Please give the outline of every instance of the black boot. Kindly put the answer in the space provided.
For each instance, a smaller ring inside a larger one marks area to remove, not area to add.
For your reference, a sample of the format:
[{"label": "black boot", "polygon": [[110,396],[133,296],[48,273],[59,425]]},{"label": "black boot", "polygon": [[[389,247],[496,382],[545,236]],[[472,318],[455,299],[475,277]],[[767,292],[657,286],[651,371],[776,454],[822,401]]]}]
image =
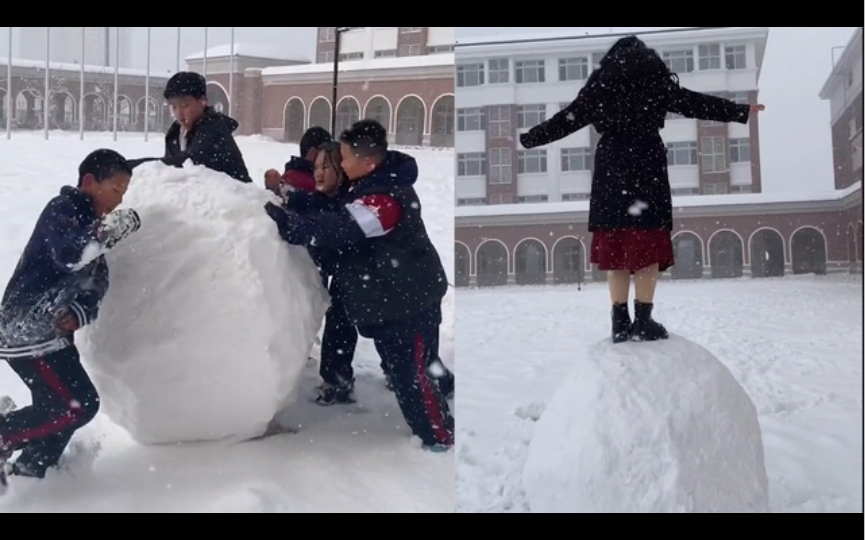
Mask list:
[{"label": "black boot", "polygon": [[652,341],[662,339],[668,339],[669,336],[665,328],[659,323],[653,320],[651,315],[653,307],[653,303],[642,303],[635,300],[634,304],[635,312],[635,319],[632,326],[631,335],[632,339],[636,341]]},{"label": "black boot", "polygon": [[630,340],[630,330],[632,325],[627,303],[614,303],[612,309],[612,337],[613,343],[620,343]]}]

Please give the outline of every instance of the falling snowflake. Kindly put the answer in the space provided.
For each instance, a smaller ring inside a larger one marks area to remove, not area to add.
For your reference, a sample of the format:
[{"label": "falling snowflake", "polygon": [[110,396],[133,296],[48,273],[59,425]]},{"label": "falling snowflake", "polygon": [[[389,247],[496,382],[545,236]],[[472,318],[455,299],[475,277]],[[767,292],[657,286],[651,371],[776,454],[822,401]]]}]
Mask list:
[{"label": "falling snowflake", "polygon": [[640,216],[644,210],[648,209],[649,205],[643,201],[639,200],[632,204],[628,210],[628,213],[633,216]]}]

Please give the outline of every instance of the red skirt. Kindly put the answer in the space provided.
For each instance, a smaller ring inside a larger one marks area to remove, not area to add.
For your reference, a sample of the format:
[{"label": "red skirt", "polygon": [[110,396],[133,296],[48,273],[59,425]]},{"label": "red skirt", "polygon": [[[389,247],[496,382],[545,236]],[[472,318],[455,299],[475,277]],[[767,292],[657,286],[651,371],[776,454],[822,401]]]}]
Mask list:
[{"label": "red skirt", "polygon": [[662,229],[613,229],[594,231],[591,247],[591,262],[598,265],[599,270],[627,270],[632,273],[655,264],[659,264],[659,271],[663,272],[675,263],[670,231]]}]

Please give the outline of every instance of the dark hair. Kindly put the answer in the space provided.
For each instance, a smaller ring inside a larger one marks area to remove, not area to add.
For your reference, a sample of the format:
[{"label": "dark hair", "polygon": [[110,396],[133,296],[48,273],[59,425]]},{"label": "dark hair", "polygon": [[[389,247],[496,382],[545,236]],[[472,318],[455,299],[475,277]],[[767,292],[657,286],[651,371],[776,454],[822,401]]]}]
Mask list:
[{"label": "dark hair", "polygon": [[79,172],[78,187],[81,187],[84,177],[88,174],[93,175],[98,184],[120,172],[132,175],[132,170],[124,157],[116,151],[109,149],[98,149],[89,154],[81,163],[79,167]]},{"label": "dark hair", "polygon": [[305,157],[308,152],[311,149],[320,147],[325,144],[334,141],[329,131],[324,128],[317,126],[312,126],[303,135],[300,141],[300,153],[301,157]]},{"label": "dark hair", "polygon": [[387,130],[378,122],[374,120],[366,119],[357,122],[343,132],[340,137],[340,141],[349,145],[354,149],[359,156],[364,157],[372,157],[382,162],[386,157],[388,148],[387,135]]},{"label": "dark hair", "polygon": [[665,84],[672,82],[678,83],[678,77],[672,73],[667,65],[656,51],[650,48],[634,34],[619,39],[609,50],[600,61],[600,69],[603,73],[607,82],[629,79],[633,81],[651,79],[655,82],[661,82]]},{"label": "dark hair", "polygon": [[318,151],[323,153],[325,157],[325,161],[333,168],[341,180],[345,178],[345,174],[341,164],[341,151],[340,144],[334,141],[329,141],[317,147]]},{"label": "dark hair", "polygon": [[167,82],[163,95],[166,100],[178,97],[189,96],[195,98],[199,98],[206,97],[206,79],[200,74],[193,72],[177,72]]}]

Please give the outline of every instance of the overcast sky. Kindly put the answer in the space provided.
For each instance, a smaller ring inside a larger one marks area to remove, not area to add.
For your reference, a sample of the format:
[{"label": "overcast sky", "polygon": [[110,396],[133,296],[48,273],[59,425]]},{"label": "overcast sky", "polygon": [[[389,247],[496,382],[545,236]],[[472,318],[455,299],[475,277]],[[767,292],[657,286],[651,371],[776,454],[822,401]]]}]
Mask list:
[{"label": "overcast sky", "polygon": [[[846,46],[856,27],[770,27],[766,53],[759,83],[760,90],[759,99],[766,107],[760,118],[760,133],[763,192],[818,192],[834,189],[834,184],[828,102],[819,99],[819,93],[831,71],[833,46]],[[672,27],[521,27],[498,28],[478,27],[458,27],[456,33],[457,42],[466,38],[489,37],[493,40],[529,36],[617,32],[634,32],[663,29]]]},{"label": "overcast sky", "polygon": [[[847,45],[855,27],[771,27],[760,82],[760,101],[768,107],[761,117],[761,143],[764,192],[798,191],[803,192],[827,191],[833,188],[831,145],[828,102],[819,99],[819,91],[831,70],[832,47]],[[235,41],[277,47],[288,55],[311,60],[315,52],[316,27],[237,27]],[[456,39],[486,36],[506,39],[527,34],[550,35],[657,30],[670,27],[484,27],[456,27]],[[176,61],[177,27],[153,27],[153,71],[173,71]],[[181,52],[184,56],[204,49],[204,27],[183,27],[181,31]],[[133,31],[133,67],[144,67],[146,58],[146,28],[136,26]],[[230,38],[230,27],[209,27],[208,46],[227,44]],[[8,28],[0,28],[0,51],[7,54]]]}]

